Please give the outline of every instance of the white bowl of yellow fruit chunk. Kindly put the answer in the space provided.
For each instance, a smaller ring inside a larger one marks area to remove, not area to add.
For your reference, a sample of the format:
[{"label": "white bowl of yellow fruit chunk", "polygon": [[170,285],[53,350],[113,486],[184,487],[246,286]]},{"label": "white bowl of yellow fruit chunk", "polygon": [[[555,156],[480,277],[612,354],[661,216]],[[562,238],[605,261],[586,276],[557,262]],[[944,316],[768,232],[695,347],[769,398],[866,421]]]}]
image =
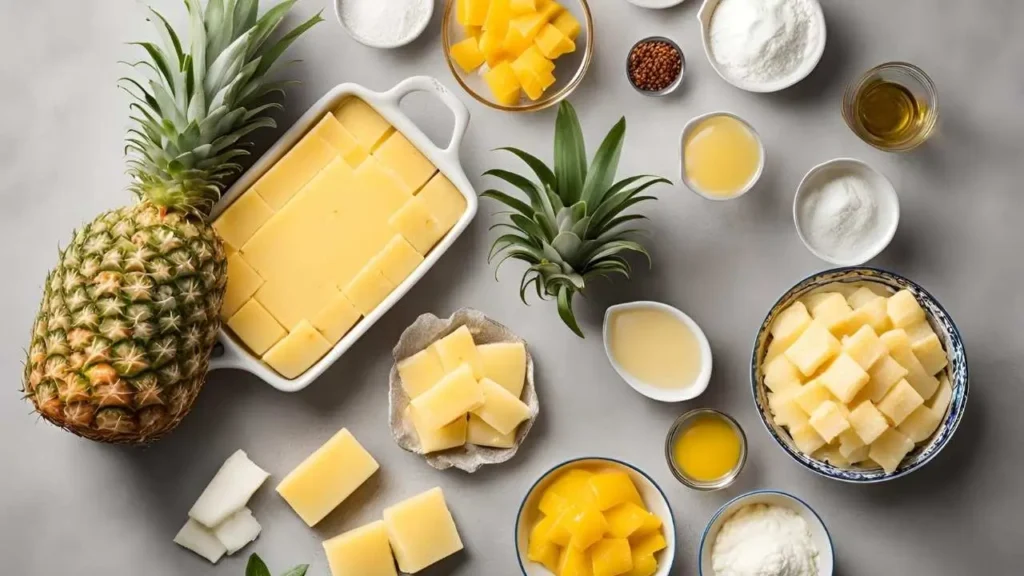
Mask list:
[{"label": "white bowl of yellow fruit chunk", "polygon": [[946,310],[922,287],[894,273],[865,266],[824,271],[799,282],[775,304],[760,328],[754,348],[751,373],[755,404],[768,431],[790,456],[809,469],[828,478],[857,483],[880,482],[907,475],[929,462],[946,446],[962,419],[968,395],[968,364],[960,333]]},{"label": "white bowl of yellow fruit chunk", "polygon": [[606,458],[589,457],[566,461],[549,470],[532,486],[521,504],[515,527],[515,544],[520,568],[525,576],[559,576],[579,574],[618,574],[632,573],[667,576],[671,571],[675,556],[675,526],[671,508],[665,494],[650,476],[628,463]]}]

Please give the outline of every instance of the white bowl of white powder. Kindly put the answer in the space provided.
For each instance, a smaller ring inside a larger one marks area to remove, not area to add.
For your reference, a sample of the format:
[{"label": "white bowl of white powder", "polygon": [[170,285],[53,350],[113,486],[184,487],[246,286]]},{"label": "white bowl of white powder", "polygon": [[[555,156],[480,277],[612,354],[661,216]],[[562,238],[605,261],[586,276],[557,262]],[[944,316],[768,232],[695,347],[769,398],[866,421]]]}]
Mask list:
[{"label": "white bowl of white powder", "polygon": [[702,537],[699,550],[699,576],[832,576],[834,568],[834,551],[830,535],[820,517],[803,501],[786,493],[766,490],[741,495],[722,506],[709,522]]},{"label": "white bowl of white powder", "polygon": [[818,0],[706,0],[697,14],[701,24],[704,51],[713,68],[724,80],[743,90],[762,93],[778,91],[790,87],[808,76],[822,59],[826,41],[826,26],[823,12]]},{"label": "white bowl of white powder", "polygon": [[334,0],[335,10],[338,21],[354,40],[369,47],[386,49],[397,48],[408,44],[420,36],[427,27],[433,14],[435,0]]}]

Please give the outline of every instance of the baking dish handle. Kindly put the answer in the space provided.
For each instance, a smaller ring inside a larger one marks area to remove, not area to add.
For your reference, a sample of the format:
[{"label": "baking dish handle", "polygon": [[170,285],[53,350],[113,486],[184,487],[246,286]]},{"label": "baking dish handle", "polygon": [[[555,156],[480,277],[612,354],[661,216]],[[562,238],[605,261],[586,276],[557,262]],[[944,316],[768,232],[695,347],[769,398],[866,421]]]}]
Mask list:
[{"label": "baking dish handle", "polygon": [[433,94],[452,111],[455,120],[453,132],[448,146],[444,150],[445,154],[453,156],[458,160],[458,153],[470,119],[470,114],[465,104],[437,79],[426,76],[414,76],[404,80],[381,96],[397,107],[402,99],[414,92],[425,92]]},{"label": "baking dish handle", "polygon": [[243,354],[239,352],[235,346],[228,342],[222,334],[215,346],[209,362],[208,372],[225,369],[236,369],[247,370],[248,360]]}]

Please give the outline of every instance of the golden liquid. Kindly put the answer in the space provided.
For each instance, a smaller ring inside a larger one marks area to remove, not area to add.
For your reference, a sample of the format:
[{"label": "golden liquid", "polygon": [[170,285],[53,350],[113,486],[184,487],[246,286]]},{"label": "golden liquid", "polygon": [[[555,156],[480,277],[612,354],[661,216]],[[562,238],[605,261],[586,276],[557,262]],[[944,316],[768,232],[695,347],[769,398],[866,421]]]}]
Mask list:
[{"label": "golden liquid", "polygon": [[883,147],[902,144],[912,140],[918,136],[927,113],[925,106],[919,102],[910,90],[897,83],[881,80],[874,80],[863,87],[857,94],[854,101],[854,114],[856,121],[869,138],[875,139],[875,143]]},{"label": "golden liquid", "polygon": [[685,171],[690,182],[707,195],[726,198],[739,194],[756,175],[762,160],[760,147],[755,136],[746,125],[732,117],[721,115],[708,118],[699,123],[688,136],[684,144]]},{"label": "golden liquid", "polygon": [[741,455],[741,441],[735,429],[722,417],[710,413],[696,417],[678,436],[673,447],[673,456],[677,465],[685,475],[700,482],[712,482],[729,474],[738,465]]},{"label": "golden liquid", "polygon": [[617,364],[637,379],[655,387],[675,389],[684,388],[693,384],[702,367],[700,344],[691,330],[672,313],[656,308],[639,308],[615,311],[610,319],[610,351]]}]

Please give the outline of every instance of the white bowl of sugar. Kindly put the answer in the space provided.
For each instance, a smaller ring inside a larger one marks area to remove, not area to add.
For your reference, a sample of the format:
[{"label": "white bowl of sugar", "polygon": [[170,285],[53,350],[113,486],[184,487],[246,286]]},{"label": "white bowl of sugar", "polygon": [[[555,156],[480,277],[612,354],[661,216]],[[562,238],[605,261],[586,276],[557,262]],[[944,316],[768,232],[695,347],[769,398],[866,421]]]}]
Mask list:
[{"label": "white bowl of sugar", "polygon": [[355,41],[370,47],[385,49],[397,48],[409,44],[421,35],[427,27],[433,14],[435,0],[334,0],[336,17],[341,25]]}]

